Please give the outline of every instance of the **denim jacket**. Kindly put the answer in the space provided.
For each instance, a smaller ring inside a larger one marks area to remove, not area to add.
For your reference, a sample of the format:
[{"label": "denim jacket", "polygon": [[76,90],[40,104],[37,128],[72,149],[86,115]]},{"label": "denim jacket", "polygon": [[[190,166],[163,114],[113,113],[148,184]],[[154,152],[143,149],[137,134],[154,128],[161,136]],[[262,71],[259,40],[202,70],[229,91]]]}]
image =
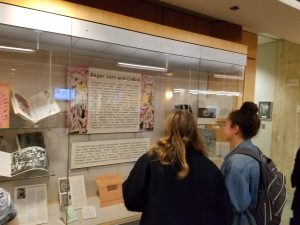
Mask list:
[{"label": "denim jacket", "polygon": [[257,225],[253,216],[249,213],[248,209],[253,209],[256,207],[260,177],[260,166],[258,162],[253,158],[249,156],[242,154],[233,154],[235,150],[242,148],[246,148],[257,152],[257,148],[250,140],[246,140],[237,146],[225,157],[223,165],[221,167],[221,171],[224,177],[225,181],[229,194],[234,213],[234,220],[233,225]]}]

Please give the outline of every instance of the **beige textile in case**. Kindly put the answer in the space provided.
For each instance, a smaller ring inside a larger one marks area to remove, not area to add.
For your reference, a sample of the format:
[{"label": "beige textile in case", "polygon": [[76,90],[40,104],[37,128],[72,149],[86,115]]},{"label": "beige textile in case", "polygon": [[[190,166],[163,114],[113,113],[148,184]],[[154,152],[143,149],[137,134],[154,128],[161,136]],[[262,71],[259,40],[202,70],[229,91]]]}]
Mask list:
[{"label": "beige textile in case", "polygon": [[105,207],[122,203],[124,202],[122,192],[122,188],[123,178],[121,175],[117,174],[109,174],[111,175],[97,176],[96,178],[96,182],[98,186],[100,203],[100,207]]}]

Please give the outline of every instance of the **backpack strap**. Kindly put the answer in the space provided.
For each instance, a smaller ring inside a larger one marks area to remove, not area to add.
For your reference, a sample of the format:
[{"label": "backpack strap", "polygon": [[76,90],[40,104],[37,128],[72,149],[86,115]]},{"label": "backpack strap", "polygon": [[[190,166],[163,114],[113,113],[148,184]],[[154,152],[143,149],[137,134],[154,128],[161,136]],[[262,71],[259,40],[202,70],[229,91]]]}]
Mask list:
[{"label": "backpack strap", "polygon": [[234,154],[241,154],[249,156],[255,159],[260,163],[261,163],[261,154],[262,154],[260,150],[260,149],[257,148],[257,151],[253,151],[253,148],[246,148],[248,147],[244,148],[244,147],[242,148],[238,148],[234,150],[233,150],[231,154],[233,155]]}]

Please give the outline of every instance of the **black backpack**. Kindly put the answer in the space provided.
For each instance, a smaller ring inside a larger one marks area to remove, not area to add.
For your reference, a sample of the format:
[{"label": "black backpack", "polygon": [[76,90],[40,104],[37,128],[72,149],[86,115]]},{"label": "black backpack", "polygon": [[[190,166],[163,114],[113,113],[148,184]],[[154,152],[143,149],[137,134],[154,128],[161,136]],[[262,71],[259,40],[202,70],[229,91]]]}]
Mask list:
[{"label": "black backpack", "polygon": [[269,158],[263,154],[261,150],[257,148],[257,153],[253,152],[253,149],[242,148],[234,150],[231,154],[243,154],[252,157],[258,161],[260,165],[260,185],[259,189],[257,205],[255,209],[249,211],[254,217],[256,221],[257,225],[278,225],[280,224],[282,212],[287,199],[286,184],[286,180],[284,174],[278,171],[273,161]]}]

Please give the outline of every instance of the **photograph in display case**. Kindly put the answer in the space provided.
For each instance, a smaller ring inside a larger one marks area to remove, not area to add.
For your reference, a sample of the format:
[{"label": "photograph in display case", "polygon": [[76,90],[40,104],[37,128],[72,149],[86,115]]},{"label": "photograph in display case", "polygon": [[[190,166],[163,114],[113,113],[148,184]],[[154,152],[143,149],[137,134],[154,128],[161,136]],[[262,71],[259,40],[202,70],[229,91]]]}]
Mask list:
[{"label": "photograph in display case", "polygon": [[262,121],[263,120],[271,121],[272,117],[272,102],[268,101],[262,101],[260,102],[259,103],[259,117]]},{"label": "photograph in display case", "polygon": [[71,197],[70,193],[60,193],[59,196],[59,200],[60,206],[67,206],[72,205],[71,198]]},{"label": "photograph in display case", "polygon": [[58,180],[59,184],[59,191],[60,193],[69,192],[70,190],[69,182],[67,178],[63,178]]},{"label": "photograph in display case", "polygon": [[198,118],[216,118],[216,109],[214,108],[198,108]]},{"label": "photograph in display case", "polygon": [[193,113],[192,110],[192,109],[191,105],[187,104],[175,104],[174,106],[176,111],[177,110],[187,110],[192,113]]},{"label": "photograph in display case", "polygon": [[79,176],[74,176],[58,178],[58,182],[59,198],[60,206],[73,206],[74,208],[75,209],[79,209],[84,207],[87,206],[87,201],[85,185],[84,176],[82,175],[77,175]]},{"label": "photograph in display case", "polygon": [[217,108],[209,108],[199,107],[197,113],[197,124],[212,124],[216,123]]}]

